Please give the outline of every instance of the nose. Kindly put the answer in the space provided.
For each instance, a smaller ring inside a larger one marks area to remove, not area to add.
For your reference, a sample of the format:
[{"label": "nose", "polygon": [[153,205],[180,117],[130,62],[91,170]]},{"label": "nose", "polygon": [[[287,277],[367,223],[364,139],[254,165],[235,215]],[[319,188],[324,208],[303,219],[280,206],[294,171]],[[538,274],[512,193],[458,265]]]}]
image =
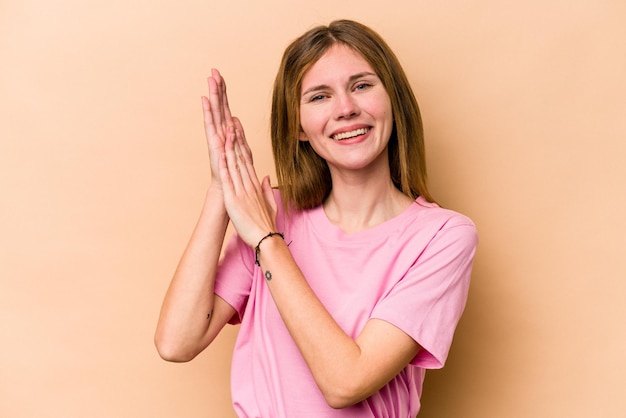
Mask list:
[{"label": "nose", "polygon": [[336,119],[349,119],[359,114],[360,110],[358,105],[354,98],[348,93],[344,93],[336,96],[335,105],[335,115]]}]

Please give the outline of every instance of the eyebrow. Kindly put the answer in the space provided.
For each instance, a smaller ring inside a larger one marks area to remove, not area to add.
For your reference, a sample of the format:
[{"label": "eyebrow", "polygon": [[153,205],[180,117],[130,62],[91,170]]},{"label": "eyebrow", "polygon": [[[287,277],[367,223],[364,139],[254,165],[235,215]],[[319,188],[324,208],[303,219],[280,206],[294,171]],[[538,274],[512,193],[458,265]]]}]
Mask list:
[{"label": "eyebrow", "polygon": [[[367,76],[376,76],[377,78],[377,74],[370,72],[360,72],[349,77],[348,82],[350,83],[357,79]],[[321,84],[323,85],[317,85],[312,87],[308,89],[302,93],[301,97],[303,97],[308,94],[315,91],[328,89],[331,88],[327,85]]]}]

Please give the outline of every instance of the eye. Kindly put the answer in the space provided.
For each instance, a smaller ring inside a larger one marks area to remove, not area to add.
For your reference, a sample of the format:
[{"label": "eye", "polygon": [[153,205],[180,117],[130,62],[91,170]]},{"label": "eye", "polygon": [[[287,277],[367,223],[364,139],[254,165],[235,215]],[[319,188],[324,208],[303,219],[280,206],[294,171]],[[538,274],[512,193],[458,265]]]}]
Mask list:
[{"label": "eye", "polygon": [[372,87],[372,84],[365,82],[360,83],[356,84],[354,89],[357,90],[364,90],[369,88]]},{"label": "eye", "polygon": [[311,96],[309,100],[310,102],[314,102],[322,100],[326,98],[327,97],[323,94],[317,94],[312,96]]}]

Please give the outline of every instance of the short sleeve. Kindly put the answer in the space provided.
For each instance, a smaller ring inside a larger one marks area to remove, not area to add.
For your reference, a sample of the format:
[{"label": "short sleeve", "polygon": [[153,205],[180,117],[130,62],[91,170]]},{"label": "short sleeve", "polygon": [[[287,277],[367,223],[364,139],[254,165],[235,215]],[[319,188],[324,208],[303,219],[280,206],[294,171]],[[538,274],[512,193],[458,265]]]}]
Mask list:
[{"label": "short sleeve", "polygon": [[466,303],[473,260],[477,244],[477,235],[475,227],[469,219],[463,217],[461,222],[449,222],[437,231],[403,278],[397,282],[391,291],[379,301],[372,313],[372,317],[384,320],[398,327],[419,343],[422,349],[411,363],[416,366],[433,369],[443,367],[447,357],[455,330]]},{"label": "short sleeve", "polygon": [[237,311],[237,314],[228,323],[235,324],[240,323],[251,291],[254,260],[250,247],[242,241],[235,232],[228,240],[225,250],[218,267],[215,283],[214,293],[223,299]]}]

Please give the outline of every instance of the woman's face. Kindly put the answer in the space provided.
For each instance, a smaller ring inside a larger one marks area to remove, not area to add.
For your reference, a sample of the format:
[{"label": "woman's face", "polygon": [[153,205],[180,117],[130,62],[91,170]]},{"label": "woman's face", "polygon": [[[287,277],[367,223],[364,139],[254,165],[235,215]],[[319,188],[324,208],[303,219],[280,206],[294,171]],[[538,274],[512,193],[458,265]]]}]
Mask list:
[{"label": "woman's face", "polygon": [[359,170],[384,166],[388,168],[387,146],[393,127],[392,108],[390,98],[382,83],[369,63],[358,53],[343,44],[335,44],[305,73],[302,82],[300,101],[300,121],[301,127],[300,140],[309,142],[316,153],[327,161],[332,172],[337,169]]}]

